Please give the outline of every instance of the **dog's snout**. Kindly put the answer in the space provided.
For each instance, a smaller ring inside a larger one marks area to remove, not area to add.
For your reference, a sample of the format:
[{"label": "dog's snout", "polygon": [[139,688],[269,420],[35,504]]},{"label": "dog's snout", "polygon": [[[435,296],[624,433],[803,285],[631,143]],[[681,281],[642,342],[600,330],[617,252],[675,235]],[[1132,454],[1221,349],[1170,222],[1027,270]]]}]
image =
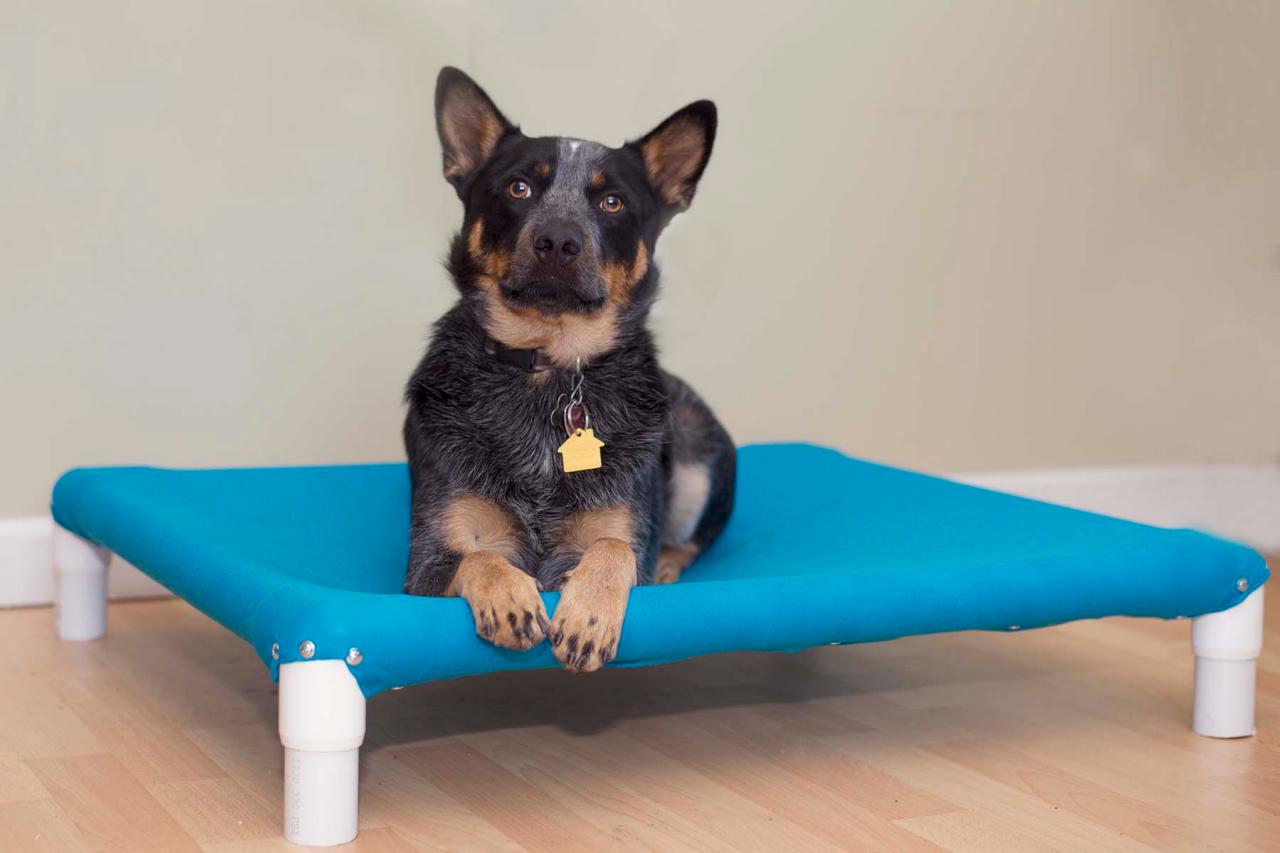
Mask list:
[{"label": "dog's snout", "polygon": [[539,259],[545,262],[557,264],[570,264],[581,254],[583,238],[581,229],[570,223],[561,221],[547,224],[536,233],[533,240],[533,248]]}]

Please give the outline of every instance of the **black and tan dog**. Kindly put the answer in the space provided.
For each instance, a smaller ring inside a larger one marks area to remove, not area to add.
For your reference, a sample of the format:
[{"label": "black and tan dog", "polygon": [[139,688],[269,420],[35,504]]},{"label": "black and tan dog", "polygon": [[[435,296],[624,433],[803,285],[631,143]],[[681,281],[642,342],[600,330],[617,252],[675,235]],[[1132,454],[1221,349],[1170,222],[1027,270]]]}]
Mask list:
[{"label": "black and tan dog", "polygon": [[[405,591],[418,595],[459,595],[470,604],[478,634],[499,646],[524,650],[548,637],[559,660],[572,670],[592,671],[615,657],[630,589],[638,583],[671,583],[722,531],[733,507],[735,450],[727,433],[693,390],[659,367],[646,320],[659,283],[652,257],[659,234],[672,217],[689,205],[712,150],[717,114],[711,101],[690,103],[639,140],[614,148],[574,138],[529,138],[507,120],[477,84],[457,69],[445,68],[438,77],[435,105],[446,176],[465,206],[462,229],[453,239],[448,267],[462,298],[437,322],[430,345],[407,387],[408,412],[404,431],[413,488],[411,549]],[[558,589],[563,593],[550,621],[538,592]]]}]

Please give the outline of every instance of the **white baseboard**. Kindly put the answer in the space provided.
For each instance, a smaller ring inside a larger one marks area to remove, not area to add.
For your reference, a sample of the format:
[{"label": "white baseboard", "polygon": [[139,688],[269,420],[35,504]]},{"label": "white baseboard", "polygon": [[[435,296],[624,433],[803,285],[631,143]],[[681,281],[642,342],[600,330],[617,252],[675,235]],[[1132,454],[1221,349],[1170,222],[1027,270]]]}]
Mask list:
[{"label": "white baseboard", "polygon": [[[1264,551],[1280,551],[1280,470],[1259,466],[1217,465],[1167,465],[1161,466],[1039,470],[980,473],[952,476],[957,481],[1164,527],[1191,527],[1240,541]],[[54,522],[48,517],[0,519],[0,607],[52,604],[51,534]],[[127,563],[114,557],[109,573],[109,595],[115,599],[168,596],[168,591]]]},{"label": "white baseboard", "polygon": [[[48,516],[5,519],[0,519],[0,607],[47,605],[54,601],[54,581],[52,567],[52,519]],[[123,560],[113,556],[108,573],[108,589],[111,599],[121,599],[169,596],[168,590]]]},{"label": "white baseboard", "polygon": [[955,475],[952,479],[978,486],[1162,527],[1187,527],[1202,530],[1270,552],[1280,551],[1280,469],[1261,466],[1233,465],[1162,465],[996,472]]}]

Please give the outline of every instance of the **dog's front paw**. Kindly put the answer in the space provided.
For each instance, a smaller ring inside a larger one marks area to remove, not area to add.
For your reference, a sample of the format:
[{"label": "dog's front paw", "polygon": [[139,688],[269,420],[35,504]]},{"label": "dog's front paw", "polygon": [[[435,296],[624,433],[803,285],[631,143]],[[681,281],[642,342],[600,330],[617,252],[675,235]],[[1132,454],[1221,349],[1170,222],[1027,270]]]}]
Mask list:
[{"label": "dog's front paw", "polygon": [[566,580],[548,632],[554,654],[566,668],[578,672],[589,672],[600,668],[615,657],[630,591],[635,582],[635,557],[630,547],[618,540],[599,540],[588,548],[581,561]]},{"label": "dog's front paw", "polygon": [[548,625],[548,617],[534,579],[498,555],[486,552],[467,555],[459,567],[459,594],[468,602],[473,614],[477,634],[496,645],[516,650],[525,650],[543,641]]}]

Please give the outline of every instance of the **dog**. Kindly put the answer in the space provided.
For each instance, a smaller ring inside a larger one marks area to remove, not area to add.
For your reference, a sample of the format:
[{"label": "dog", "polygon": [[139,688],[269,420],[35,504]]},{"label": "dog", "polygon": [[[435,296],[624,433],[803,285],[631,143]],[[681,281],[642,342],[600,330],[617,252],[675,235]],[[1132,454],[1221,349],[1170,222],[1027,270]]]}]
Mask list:
[{"label": "dog", "polygon": [[[464,205],[462,228],[454,235],[446,265],[461,298],[435,325],[428,349],[407,383],[404,434],[412,489],[410,553],[404,589],[409,594],[465,598],[481,638],[504,648],[525,650],[548,638],[557,659],[570,671],[594,671],[615,658],[630,591],[636,584],[671,583],[723,531],[734,505],[735,445],[709,408],[687,384],[660,368],[646,320],[657,293],[656,241],[671,218],[689,206],[712,151],[718,118],[713,102],[699,100],[677,111],[641,138],[618,147],[567,137],[529,138],[506,118],[481,88],[462,71],[446,66],[437,79],[435,110],[445,175]],[[538,592],[560,590],[560,601],[550,619]]]}]

